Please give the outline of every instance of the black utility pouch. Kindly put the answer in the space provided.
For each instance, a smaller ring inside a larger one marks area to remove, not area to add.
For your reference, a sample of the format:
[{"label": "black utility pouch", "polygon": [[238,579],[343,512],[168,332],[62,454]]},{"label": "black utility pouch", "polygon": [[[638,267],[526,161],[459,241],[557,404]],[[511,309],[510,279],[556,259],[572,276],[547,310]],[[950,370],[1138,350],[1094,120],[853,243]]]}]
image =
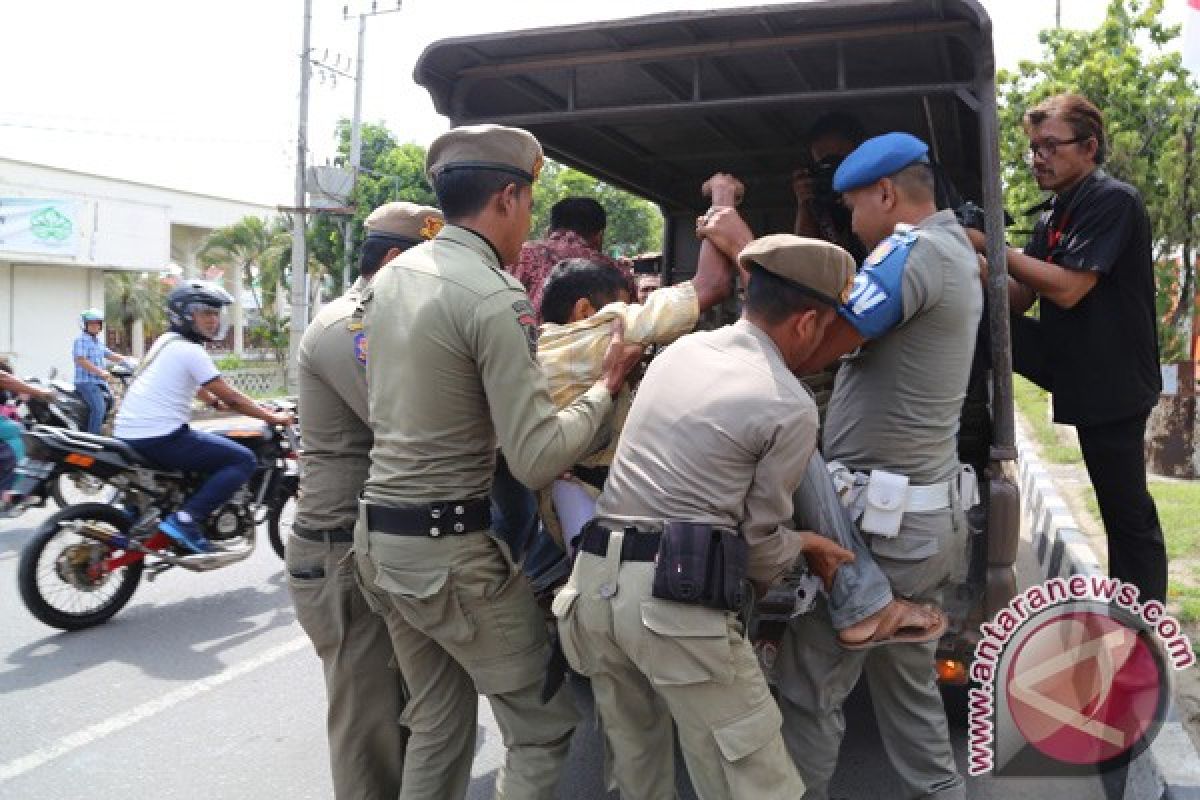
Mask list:
[{"label": "black utility pouch", "polygon": [[747,580],[748,556],[748,549],[745,539],[736,533],[720,530],[716,535],[716,541],[720,554],[718,570],[721,579],[718,592],[714,599],[714,607],[737,611],[743,608],[747,601],[749,589]]},{"label": "black utility pouch", "polygon": [[745,541],[735,533],[716,529],[712,525],[669,520],[665,524],[660,544],[651,593],[656,598],[726,610],[740,610],[744,600],[747,553]]}]

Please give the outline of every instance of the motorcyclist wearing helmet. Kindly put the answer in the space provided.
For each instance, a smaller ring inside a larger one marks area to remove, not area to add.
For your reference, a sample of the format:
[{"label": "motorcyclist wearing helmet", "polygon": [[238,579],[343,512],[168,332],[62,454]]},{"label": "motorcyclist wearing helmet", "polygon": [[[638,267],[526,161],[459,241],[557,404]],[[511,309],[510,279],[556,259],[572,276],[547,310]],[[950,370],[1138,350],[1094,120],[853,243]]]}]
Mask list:
[{"label": "motorcyclist wearing helmet", "polygon": [[184,281],[167,296],[167,315],[171,330],[157,339],[127,392],[116,419],[115,434],[148,459],[165,467],[208,473],[208,478],[180,509],[160,522],[160,529],[179,544],[195,552],[210,552],[213,548],[203,532],[203,522],[245,484],[254,472],[256,461],[250,449],[225,438],[189,428],[192,397],[212,395],[231,409],[274,425],[291,424],[291,414],[271,412],[228,384],[221,376],[203,344],[223,338],[227,329],[226,309],[234,300],[223,288],[207,281]]},{"label": "motorcyclist wearing helmet", "polygon": [[107,362],[130,363],[128,359],[109,349],[100,338],[104,323],[104,317],[101,311],[95,308],[84,310],[80,316],[81,334],[74,340],[72,353],[75,367],[74,381],[76,389],[89,409],[87,428],[88,433],[99,433],[111,401],[111,393],[106,382],[110,376],[105,367]]}]

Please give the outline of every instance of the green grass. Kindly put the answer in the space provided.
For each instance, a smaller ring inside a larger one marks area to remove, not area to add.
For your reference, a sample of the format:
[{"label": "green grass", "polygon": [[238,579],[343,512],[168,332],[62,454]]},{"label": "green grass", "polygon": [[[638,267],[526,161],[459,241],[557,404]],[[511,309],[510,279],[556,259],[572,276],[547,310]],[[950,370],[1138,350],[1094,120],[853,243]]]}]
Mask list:
[{"label": "green grass", "polygon": [[1172,586],[1169,593],[1172,600],[1176,600],[1180,604],[1179,621],[1185,624],[1194,625],[1200,622],[1200,588],[1180,588]]},{"label": "green grass", "polygon": [[[1200,508],[1200,481],[1182,482],[1150,479],[1149,489],[1157,507],[1169,561],[1175,562],[1181,559],[1191,561],[1200,555],[1200,517],[1194,509]],[[1168,600],[1179,604],[1179,620],[1187,624],[1200,624],[1200,562],[1195,562],[1181,576],[1177,570],[1171,578],[1168,589]],[[1100,516],[1094,490],[1088,486],[1085,498],[1088,512],[1099,522]]]},{"label": "green grass", "polygon": [[1052,463],[1065,464],[1082,463],[1082,456],[1077,446],[1063,443],[1057,435],[1047,412],[1049,397],[1047,393],[1021,376],[1013,375],[1014,400],[1019,412],[1032,429],[1033,434],[1043,457]]},{"label": "green grass", "polygon": [[[1179,605],[1179,620],[1190,625],[1200,624],[1200,512],[1200,481],[1155,480],[1151,478],[1148,487],[1157,507],[1169,560],[1193,562],[1188,570],[1175,570],[1169,588],[1169,599]],[[1038,448],[1045,461],[1062,464],[1082,464],[1082,456],[1077,446],[1063,443],[1057,435],[1047,411],[1048,394],[1022,377],[1014,375],[1014,399],[1018,410],[1031,429]],[[1101,519],[1094,491],[1091,486],[1086,486],[1084,498],[1088,512],[1099,523]]]},{"label": "green grass", "polygon": [[[1157,508],[1169,559],[1189,559],[1200,556],[1200,516],[1195,511],[1200,508],[1200,481],[1160,481],[1152,478],[1149,483],[1149,489]],[[1090,486],[1086,490],[1086,502],[1088,510],[1097,520],[1101,519],[1094,491]],[[1193,577],[1200,579],[1200,568],[1193,570]]]}]

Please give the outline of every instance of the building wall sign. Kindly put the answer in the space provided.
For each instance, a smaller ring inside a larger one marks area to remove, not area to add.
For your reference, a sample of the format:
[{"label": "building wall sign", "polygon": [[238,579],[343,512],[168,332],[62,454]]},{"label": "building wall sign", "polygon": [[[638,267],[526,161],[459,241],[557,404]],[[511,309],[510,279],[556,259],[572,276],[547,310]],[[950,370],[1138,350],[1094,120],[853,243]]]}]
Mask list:
[{"label": "building wall sign", "polygon": [[6,252],[64,256],[74,258],[79,257],[83,241],[80,219],[83,204],[77,200],[0,196],[0,252]]}]

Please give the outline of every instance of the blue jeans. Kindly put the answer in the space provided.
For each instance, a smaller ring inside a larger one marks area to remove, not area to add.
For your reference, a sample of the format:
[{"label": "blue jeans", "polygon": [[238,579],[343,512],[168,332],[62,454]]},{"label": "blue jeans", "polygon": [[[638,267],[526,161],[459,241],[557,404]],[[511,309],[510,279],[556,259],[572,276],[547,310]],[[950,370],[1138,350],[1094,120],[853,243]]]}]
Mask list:
[{"label": "blue jeans", "polygon": [[95,434],[100,433],[107,412],[109,399],[111,395],[108,388],[104,383],[76,383],[77,391],[89,409],[89,414],[87,424],[87,432]]},{"label": "blue jeans", "polygon": [[13,448],[6,442],[0,439],[0,491],[7,489],[12,481],[19,460]]},{"label": "blue jeans", "polygon": [[164,467],[209,474],[208,478],[180,509],[188,513],[197,523],[201,523],[215,510],[230,499],[253,475],[257,462],[253,453],[247,448],[227,438],[192,429],[186,425],[165,436],[142,439],[129,439],[123,440],[146,458]]},{"label": "blue jeans", "polygon": [[498,455],[491,496],[492,528],[495,536],[508,544],[514,560],[521,564],[522,569],[537,591],[558,578],[564,578],[570,572],[570,563],[563,552],[540,523],[537,495],[519,482],[511,473],[502,455]]},{"label": "blue jeans", "polygon": [[518,481],[511,473],[503,456],[498,454],[491,495],[492,526],[495,537],[507,543],[514,561],[519,562],[524,558],[526,551],[534,541],[539,523],[537,498],[534,493]]},{"label": "blue jeans", "polygon": [[793,495],[794,507],[793,523],[798,530],[812,530],[854,553],[855,561],[842,565],[835,574],[832,589],[828,594],[830,614],[834,629],[843,630],[881,610],[894,598],[889,580],[877,563],[850,515],[842,506],[828,472],[826,463],[819,452],[814,452],[800,486]]}]

